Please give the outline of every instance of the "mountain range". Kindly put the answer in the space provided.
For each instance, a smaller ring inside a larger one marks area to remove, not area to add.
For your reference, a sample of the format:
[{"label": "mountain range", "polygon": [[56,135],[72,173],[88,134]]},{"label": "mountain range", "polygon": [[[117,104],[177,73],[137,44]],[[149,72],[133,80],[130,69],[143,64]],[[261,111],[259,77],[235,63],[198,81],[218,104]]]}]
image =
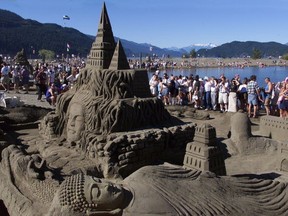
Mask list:
[{"label": "mountain range", "polygon": [[197,51],[201,49],[211,49],[217,47],[217,45],[210,43],[206,44],[193,44],[189,46],[184,47],[180,48],[174,47],[167,48],[170,50],[178,51],[183,53],[187,52],[185,53],[190,53],[193,48],[196,52]]},{"label": "mountain range", "polygon": [[260,42],[250,41],[242,42],[238,41],[234,41],[230,43],[221,44],[223,45],[210,49],[201,49],[197,51],[198,56],[215,57],[229,58],[234,57],[242,57],[253,56],[254,49],[255,50],[259,50],[261,54],[261,56],[265,58],[270,57],[278,57],[288,53],[288,48],[287,44],[283,44],[275,42]]},{"label": "mountain range", "polygon": [[[72,28],[63,27],[59,25],[48,23],[44,24],[30,19],[24,19],[20,16],[10,11],[0,9],[0,55],[8,55],[13,56],[23,48],[28,56],[36,57],[39,50],[43,49],[52,50],[58,55],[67,54],[67,43],[70,47],[69,54],[74,54],[82,57],[86,57],[90,50],[93,42],[95,40],[95,36],[88,35],[84,34],[77,30]],[[240,42],[236,41],[218,46],[214,44],[192,44],[192,45],[180,48],[173,47],[167,48],[160,48],[154,45],[145,43],[138,43],[123,39],[121,39],[127,57],[135,56],[135,57],[151,55],[176,57],[180,57],[194,49],[197,53],[198,56],[213,57],[234,57],[251,56],[253,51],[255,48],[261,51],[262,56],[273,56],[277,57],[284,54],[288,53],[288,48],[287,44],[283,44],[272,42],[263,43],[250,41],[246,42]],[[115,37],[115,41],[119,40],[119,38]]]}]

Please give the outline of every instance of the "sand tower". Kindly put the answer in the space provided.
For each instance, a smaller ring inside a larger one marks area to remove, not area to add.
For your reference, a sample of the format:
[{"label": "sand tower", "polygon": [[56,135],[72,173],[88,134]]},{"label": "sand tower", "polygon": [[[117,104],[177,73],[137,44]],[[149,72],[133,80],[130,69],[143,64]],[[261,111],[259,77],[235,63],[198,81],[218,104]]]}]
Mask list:
[{"label": "sand tower", "polygon": [[187,144],[185,157],[184,160],[184,167],[190,169],[196,169],[202,171],[209,171],[213,172],[218,175],[226,175],[226,170],[223,155],[219,148],[216,144],[216,129],[208,124],[204,124],[196,127],[195,136],[193,142]]},{"label": "sand tower", "polygon": [[115,47],[116,46],[114,38],[112,29],[107,11],[105,3],[104,2],[103,6],[97,33],[96,38],[91,48],[89,57],[86,64],[94,67],[98,69],[108,69],[110,64]]}]

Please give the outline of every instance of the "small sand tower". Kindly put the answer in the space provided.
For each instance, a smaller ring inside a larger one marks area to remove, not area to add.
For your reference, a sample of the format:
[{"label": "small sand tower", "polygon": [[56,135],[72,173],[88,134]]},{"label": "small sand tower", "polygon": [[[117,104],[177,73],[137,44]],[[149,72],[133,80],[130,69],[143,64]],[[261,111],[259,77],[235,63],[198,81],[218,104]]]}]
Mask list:
[{"label": "small sand tower", "polygon": [[184,168],[191,169],[196,169],[202,171],[209,171],[214,173],[218,175],[226,175],[226,171],[223,154],[220,150],[216,143],[216,129],[209,124],[205,124],[196,127],[195,137],[193,142],[187,144],[185,157],[184,160]]}]

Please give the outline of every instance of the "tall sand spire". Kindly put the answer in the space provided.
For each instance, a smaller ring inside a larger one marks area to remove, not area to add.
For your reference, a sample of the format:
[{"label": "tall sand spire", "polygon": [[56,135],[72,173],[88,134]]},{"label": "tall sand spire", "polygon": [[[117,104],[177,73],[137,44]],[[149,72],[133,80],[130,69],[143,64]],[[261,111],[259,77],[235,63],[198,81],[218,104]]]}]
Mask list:
[{"label": "tall sand spire", "polygon": [[112,29],[107,11],[106,7],[105,2],[104,2],[98,27],[96,38],[92,45],[88,59],[87,64],[91,66],[95,67],[98,69],[108,69],[112,58],[115,47],[115,42]]}]

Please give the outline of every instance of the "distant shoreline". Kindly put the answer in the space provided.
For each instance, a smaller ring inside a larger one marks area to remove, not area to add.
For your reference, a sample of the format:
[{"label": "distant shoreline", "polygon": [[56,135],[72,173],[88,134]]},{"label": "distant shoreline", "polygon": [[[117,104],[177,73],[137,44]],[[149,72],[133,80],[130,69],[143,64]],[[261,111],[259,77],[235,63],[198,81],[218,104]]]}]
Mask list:
[{"label": "distant shoreline", "polygon": [[167,61],[171,61],[177,64],[171,66],[167,64],[167,68],[213,68],[234,67],[240,68],[249,67],[260,67],[279,66],[288,66],[288,61],[281,59],[277,59],[275,58],[271,59],[265,58],[267,59],[261,59],[241,58],[194,58],[196,59],[189,58],[185,59],[181,58],[173,58],[165,60]]},{"label": "distant shoreline", "polygon": [[[252,59],[250,58],[162,58],[156,58],[149,61],[142,57],[142,63],[150,63],[150,65],[147,69],[151,71],[167,69],[181,69],[181,68],[185,69],[206,68],[237,68],[254,67],[258,67],[262,68],[271,66],[288,67],[288,61],[283,59],[275,58]],[[136,62],[141,62],[139,58],[128,58],[129,63],[132,68],[136,68]]]}]

